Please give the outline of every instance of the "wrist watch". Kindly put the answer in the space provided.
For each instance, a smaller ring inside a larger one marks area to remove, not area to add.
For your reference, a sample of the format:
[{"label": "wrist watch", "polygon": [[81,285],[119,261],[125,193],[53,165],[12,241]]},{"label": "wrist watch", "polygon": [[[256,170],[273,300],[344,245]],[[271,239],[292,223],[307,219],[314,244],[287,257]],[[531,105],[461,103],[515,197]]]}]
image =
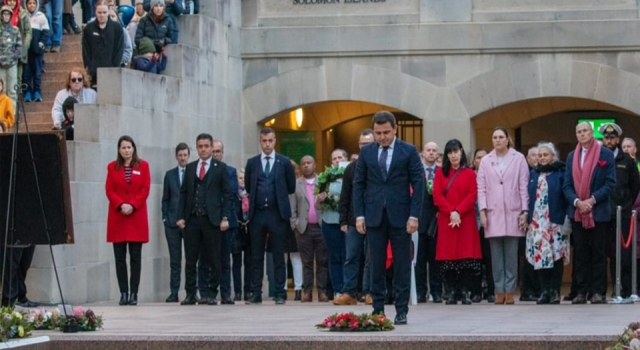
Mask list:
[{"label": "wrist watch", "polygon": [[222,217],[222,221],[228,221],[228,218],[226,217]]}]

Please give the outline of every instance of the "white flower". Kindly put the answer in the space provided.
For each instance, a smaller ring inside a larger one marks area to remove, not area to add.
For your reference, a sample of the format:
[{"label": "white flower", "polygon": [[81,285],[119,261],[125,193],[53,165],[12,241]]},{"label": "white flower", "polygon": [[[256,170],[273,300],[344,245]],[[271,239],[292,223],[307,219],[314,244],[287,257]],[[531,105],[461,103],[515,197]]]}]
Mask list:
[{"label": "white flower", "polygon": [[632,350],[640,350],[640,340],[636,338],[635,338],[631,340],[629,345]]}]

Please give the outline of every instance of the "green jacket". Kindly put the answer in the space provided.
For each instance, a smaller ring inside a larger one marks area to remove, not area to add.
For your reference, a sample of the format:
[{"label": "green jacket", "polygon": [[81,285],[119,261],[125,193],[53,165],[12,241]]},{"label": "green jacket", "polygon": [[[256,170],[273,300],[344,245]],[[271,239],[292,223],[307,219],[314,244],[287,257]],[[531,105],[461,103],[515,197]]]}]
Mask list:
[{"label": "green jacket", "polygon": [[28,59],[28,48],[30,47],[32,36],[32,29],[30,23],[30,18],[26,9],[20,7],[19,20],[18,27],[22,40],[23,53],[20,59],[20,63],[26,64]]}]

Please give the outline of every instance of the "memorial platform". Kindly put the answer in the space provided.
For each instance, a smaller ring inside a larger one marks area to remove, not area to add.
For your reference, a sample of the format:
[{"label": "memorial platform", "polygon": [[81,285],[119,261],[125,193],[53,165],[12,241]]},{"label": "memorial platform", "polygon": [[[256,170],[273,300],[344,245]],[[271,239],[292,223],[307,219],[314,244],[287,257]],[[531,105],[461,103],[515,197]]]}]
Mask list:
[{"label": "memorial platform", "polygon": [[[315,329],[315,325],[331,314],[351,311],[359,314],[371,311],[371,307],[360,304],[356,306],[335,306],[329,303],[303,303],[288,300],[286,305],[276,305],[271,301],[264,301],[262,305],[247,305],[243,302],[235,305],[199,306],[184,306],[162,303],[144,303],[137,306],[119,306],[112,303],[85,305],[104,317],[104,330],[67,334],[55,331],[36,331],[33,336],[50,336],[50,342],[37,348],[44,350],[106,349],[111,350],[142,349],[279,349],[347,349],[352,350],[403,349],[519,349],[602,349],[611,344],[630,322],[640,320],[640,305],[572,305],[564,303],[560,305],[540,305],[518,302],[511,306],[482,303],[468,306],[426,303],[410,307],[407,324],[389,332],[333,332]],[[395,315],[393,307],[386,307],[386,313],[392,320]]]}]

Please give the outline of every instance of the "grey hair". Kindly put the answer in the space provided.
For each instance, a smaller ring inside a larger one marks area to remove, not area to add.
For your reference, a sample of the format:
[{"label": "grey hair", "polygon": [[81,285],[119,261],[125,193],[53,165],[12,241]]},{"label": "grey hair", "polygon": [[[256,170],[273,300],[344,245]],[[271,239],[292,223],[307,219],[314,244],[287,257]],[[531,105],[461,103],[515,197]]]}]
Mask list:
[{"label": "grey hair", "polygon": [[636,144],[636,143],[634,139],[629,137],[625,137],[622,142],[628,141],[632,143],[635,148]]},{"label": "grey hair", "polygon": [[554,143],[548,142],[543,141],[539,143],[538,143],[537,147],[538,149],[542,148],[546,148],[547,149],[553,154],[555,159],[557,159],[560,157],[559,156],[558,152],[553,144]]}]

